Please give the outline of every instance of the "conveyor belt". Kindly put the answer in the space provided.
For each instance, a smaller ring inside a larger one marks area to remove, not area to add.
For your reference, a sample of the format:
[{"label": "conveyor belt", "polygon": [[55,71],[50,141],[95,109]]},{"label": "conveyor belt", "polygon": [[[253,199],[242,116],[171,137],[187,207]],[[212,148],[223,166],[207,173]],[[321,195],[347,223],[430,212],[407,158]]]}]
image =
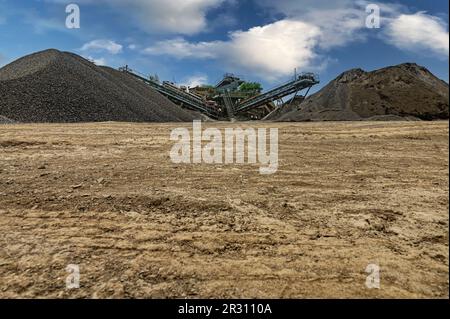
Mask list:
[{"label": "conveyor belt", "polygon": [[176,101],[181,103],[189,108],[203,113],[216,118],[218,116],[217,111],[208,107],[205,102],[196,96],[190,93],[184,92],[169,84],[161,84],[146,78],[137,74],[126,68],[121,68],[120,70],[146,83],[156,90],[160,93]]},{"label": "conveyor belt", "polygon": [[289,82],[274,89],[270,91],[247,100],[242,102],[235,107],[235,113],[245,112],[250,110],[264,105],[277,100],[294,93],[301,91],[305,89],[310,88],[315,85],[320,83],[317,76],[311,73],[306,73],[299,76],[296,80]]}]

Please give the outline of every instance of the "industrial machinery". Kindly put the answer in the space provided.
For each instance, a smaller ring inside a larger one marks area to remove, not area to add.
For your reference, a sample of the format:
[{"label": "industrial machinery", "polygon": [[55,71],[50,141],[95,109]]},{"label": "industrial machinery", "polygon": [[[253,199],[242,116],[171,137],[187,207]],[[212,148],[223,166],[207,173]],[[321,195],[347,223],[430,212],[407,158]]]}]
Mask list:
[{"label": "industrial machinery", "polygon": [[242,102],[235,106],[235,112],[237,113],[244,112],[267,104],[281,99],[285,97],[295,93],[294,98],[301,91],[307,89],[305,96],[309,93],[309,91],[314,85],[319,84],[319,80],[316,74],[310,73],[305,73],[300,75],[293,80],[289,82],[279,86],[265,93],[256,96]]},{"label": "industrial machinery", "polygon": [[144,82],[149,85],[157,91],[177,103],[189,109],[203,113],[213,118],[219,118],[219,110],[213,107],[208,103],[198,96],[182,90],[177,87],[173,84],[169,82],[165,82],[161,83],[153,77],[147,77],[137,72],[132,70],[127,66],[118,69]]},{"label": "industrial machinery", "polygon": [[151,76],[146,76],[126,66],[118,69],[144,82],[176,103],[189,109],[200,112],[214,119],[232,119],[238,117],[250,119],[261,119],[278,107],[282,107],[284,104],[283,98],[293,95],[291,102],[296,98],[297,94],[303,90],[307,90],[303,98],[305,98],[313,86],[320,83],[317,75],[310,73],[304,73],[297,76],[292,80],[264,93],[240,91],[240,88],[244,81],[232,74],[226,74],[222,80],[215,86],[207,86],[194,88],[190,89],[185,87],[181,88],[169,82],[165,81],[161,83],[157,77]]}]

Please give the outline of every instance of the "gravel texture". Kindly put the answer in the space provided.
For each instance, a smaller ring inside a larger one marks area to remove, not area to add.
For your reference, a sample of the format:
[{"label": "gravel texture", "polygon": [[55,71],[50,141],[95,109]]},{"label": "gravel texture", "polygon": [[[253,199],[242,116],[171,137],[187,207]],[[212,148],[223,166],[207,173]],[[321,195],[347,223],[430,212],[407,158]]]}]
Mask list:
[{"label": "gravel texture", "polygon": [[10,124],[17,123],[17,122],[5,117],[0,115],[0,125],[3,124]]},{"label": "gravel texture", "polygon": [[100,67],[74,54],[52,50],[46,50],[22,58],[0,69],[0,115],[11,120],[26,123],[64,123],[113,121],[126,122],[173,122],[192,121],[194,117],[142,82],[116,70],[106,67]]},{"label": "gravel texture", "polygon": [[407,63],[370,72],[359,69],[351,70],[342,74],[317,93],[311,96],[299,106],[299,109],[282,114],[274,120],[285,121],[352,121],[377,119],[386,120],[411,119],[432,120],[449,119],[449,87],[447,83],[439,79],[426,69],[416,64]]}]

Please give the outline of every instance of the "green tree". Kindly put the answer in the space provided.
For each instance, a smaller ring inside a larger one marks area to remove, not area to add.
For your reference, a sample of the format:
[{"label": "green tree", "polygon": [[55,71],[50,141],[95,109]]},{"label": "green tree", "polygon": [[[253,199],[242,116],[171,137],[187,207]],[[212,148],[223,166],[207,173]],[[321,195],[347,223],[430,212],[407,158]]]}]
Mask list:
[{"label": "green tree", "polygon": [[261,93],[263,90],[263,88],[261,84],[256,82],[245,82],[239,87],[239,91],[244,92],[250,92]]}]

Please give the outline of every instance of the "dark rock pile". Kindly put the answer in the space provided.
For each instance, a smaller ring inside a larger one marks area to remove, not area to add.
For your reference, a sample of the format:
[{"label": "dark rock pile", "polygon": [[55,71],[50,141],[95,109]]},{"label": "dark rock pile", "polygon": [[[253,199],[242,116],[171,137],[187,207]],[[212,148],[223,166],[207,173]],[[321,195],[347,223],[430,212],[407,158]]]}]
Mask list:
[{"label": "dark rock pile", "polygon": [[110,68],[97,66],[83,58],[74,54],[62,52],[55,50],[48,50],[24,57],[0,69],[0,115],[5,120],[29,123],[63,123],[112,121],[129,122],[171,122],[192,121],[194,117],[145,84],[128,75]]},{"label": "dark rock pile", "polygon": [[3,124],[12,124],[16,122],[12,120],[0,115],[0,125]]},{"label": "dark rock pile", "polygon": [[296,110],[283,113],[274,120],[283,121],[347,121],[370,120],[398,120],[405,119],[436,120],[449,118],[449,85],[436,77],[426,69],[416,64],[407,63],[370,72],[359,69],[351,70],[342,74],[317,93],[306,99]]}]

